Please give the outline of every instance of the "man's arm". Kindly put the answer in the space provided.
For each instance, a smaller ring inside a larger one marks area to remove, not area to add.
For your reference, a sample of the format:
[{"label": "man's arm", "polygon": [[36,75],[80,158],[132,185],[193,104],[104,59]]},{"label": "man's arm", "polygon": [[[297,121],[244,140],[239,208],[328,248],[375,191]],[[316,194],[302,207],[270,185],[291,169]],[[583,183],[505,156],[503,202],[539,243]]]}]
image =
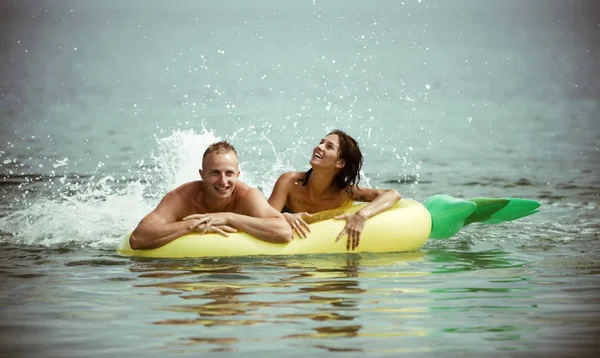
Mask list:
[{"label": "man's arm", "polygon": [[248,192],[244,199],[241,207],[242,211],[240,214],[233,214],[231,224],[236,228],[264,241],[276,243],[283,243],[290,242],[293,238],[291,228],[281,213],[270,205],[259,190],[252,188]]},{"label": "man's arm", "polygon": [[190,232],[190,222],[178,221],[176,213],[181,210],[181,198],[179,194],[175,192],[170,192],[165,196],[154,210],[142,219],[130,237],[130,245],[132,249],[152,249],[160,247]]},{"label": "man's arm", "polygon": [[184,220],[204,220],[206,227],[211,228],[215,226],[230,226],[236,229],[247,233],[263,241],[274,243],[284,243],[292,241],[292,232],[290,227],[287,223],[282,214],[269,205],[260,191],[254,188],[250,188],[244,195],[236,207],[236,212],[224,212],[188,215]]}]

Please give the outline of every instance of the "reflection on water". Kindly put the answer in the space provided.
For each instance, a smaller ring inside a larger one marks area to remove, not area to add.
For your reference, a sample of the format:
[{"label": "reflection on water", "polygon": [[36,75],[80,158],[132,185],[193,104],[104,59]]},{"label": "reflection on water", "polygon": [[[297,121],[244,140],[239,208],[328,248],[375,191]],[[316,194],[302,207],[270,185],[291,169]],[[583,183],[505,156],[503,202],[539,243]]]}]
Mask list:
[{"label": "reflection on water", "polygon": [[[246,344],[239,337],[217,327],[254,327],[258,330],[267,330],[280,339],[332,352],[363,352],[362,342],[367,339],[384,340],[396,337],[433,337],[437,335],[482,335],[484,340],[519,340],[528,327],[519,328],[511,323],[480,325],[486,315],[520,316],[532,312],[527,284],[531,271],[523,269],[525,261],[501,250],[477,252],[469,251],[433,250],[428,252],[376,255],[332,255],[279,258],[260,258],[183,261],[147,260],[134,261],[131,271],[137,274],[136,288],[157,288],[157,294],[176,298],[158,308],[164,315],[152,322],[156,326],[205,327],[184,339],[187,345],[206,345],[217,351],[231,351],[240,349]],[[416,348],[390,349],[380,347],[380,353],[438,350],[440,348],[426,344]],[[448,285],[450,275],[460,275],[470,283],[468,287]],[[438,326],[437,318],[463,314],[465,319],[443,320],[453,326]],[[341,338],[351,338],[354,343],[338,344]],[[371,346],[370,353],[379,351]],[[478,325],[470,321],[475,317]]]},{"label": "reflection on water", "polygon": [[[152,323],[156,326],[189,326],[204,327],[200,336],[197,330],[185,340],[187,345],[209,345],[212,351],[235,351],[240,344],[239,337],[225,334],[210,334],[218,327],[243,327],[254,326],[262,330],[266,326],[282,338],[333,352],[357,352],[363,350],[357,346],[348,347],[315,342],[330,339],[365,337],[388,337],[398,335],[391,327],[382,331],[364,330],[366,320],[361,316],[366,312],[375,316],[399,313],[386,305],[399,301],[395,298],[386,300],[381,297],[397,295],[403,292],[424,292],[413,288],[401,289],[393,281],[403,277],[414,278],[428,274],[414,269],[412,265],[426,257],[422,252],[376,255],[329,255],[299,256],[282,258],[210,259],[189,261],[151,260],[132,259],[131,272],[137,275],[135,287],[142,289],[154,288],[157,295],[177,298],[157,309],[166,313]],[[406,308],[401,314],[406,314],[410,309]]]},{"label": "reflection on water", "polygon": [[478,270],[492,268],[498,268],[521,267],[528,261],[519,259],[502,250],[476,251],[433,250],[428,252],[428,259],[433,262],[442,264],[432,272],[437,274],[444,273],[459,272],[473,270]]},{"label": "reflection on water", "polygon": [[5,288],[0,293],[0,333],[1,343],[10,349],[21,336],[29,338],[31,356],[42,356],[50,344],[59,347],[69,344],[76,356],[102,356],[105,349],[126,356],[141,354],[155,356],[209,352],[237,352],[244,353],[294,351],[299,356],[309,356],[321,353],[340,352],[380,356],[419,353],[442,355],[446,353],[511,353],[593,352],[600,306],[597,275],[577,275],[577,269],[563,267],[538,269],[538,261],[526,260],[528,254],[498,250],[485,251],[435,250],[410,253],[373,255],[365,254],[189,260],[157,260],[124,258],[116,256],[79,255],[21,251],[8,248],[6,257],[27,256],[31,261],[0,260],[0,275]]}]

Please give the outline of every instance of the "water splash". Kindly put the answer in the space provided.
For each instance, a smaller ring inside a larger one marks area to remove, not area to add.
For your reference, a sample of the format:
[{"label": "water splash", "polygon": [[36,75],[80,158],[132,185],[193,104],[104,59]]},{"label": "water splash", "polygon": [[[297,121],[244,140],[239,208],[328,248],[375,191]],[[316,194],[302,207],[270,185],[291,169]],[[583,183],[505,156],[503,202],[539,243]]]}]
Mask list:
[{"label": "water splash", "polygon": [[149,179],[153,194],[161,195],[187,182],[199,179],[199,170],[202,164],[202,156],[207,147],[211,144],[220,140],[213,132],[209,131],[204,128],[201,133],[197,133],[193,130],[178,130],[173,132],[170,136],[163,138],[156,138],[157,144],[157,153],[151,156],[155,166],[154,174]]},{"label": "water splash", "polygon": [[[127,229],[133,227],[145,212],[149,211],[149,206],[142,201],[143,185],[139,182],[132,183],[123,190],[115,190],[105,181],[100,180],[97,186],[89,186],[73,195],[62,194],[58,199],[41,198],[35,201],[27,208],[13,212],[7,216],[0,218],[0,226],[3,232],[9,233],[11,242],[32,245],[39,245],[51,247],[76,246],[108,247],[102,243],[113,245]],[[69,187],[71,183],[66,183],[65,190]]]},{"label": "water splash", "polygon": [[[19,185],[19,192],[28,194],[24,200],[16,194],[13,200],[21,203],[21,208],[11,212],[0,219],[0,230],[3,240],[29,245],[40,245],[49,247],[84,246],[103,248],[112,248],[124,234],[132,229],[144,215],[150,212],[164,194],[185,182],[197,179],[203,153],[207,145],[218,140],[214,134],[205,130],[200,134],[190,131],[176,131],[164,138],[156,138],[157,146],[156,153],[147,158],[137,159],[138,167],[128,170],[133,179],[127,180],[122,179],[116,180],[112,175],[101,172],[102,167],[97,167],[96,172],[60,177],[47,177],[41,186],[39,182],[28,181]],[[53,190],[48,192],[50,186]]]},{"label": "water splash", "polygon": [[[20,185],[21,192],[29,192],[27,200],[14,197],[25,204],[0,219],[0,240],[20,244],[53,247],[74,247],[83,246],[105,249],[111,249],[115,247],[123,235],[132,230],[142,217],[151,211],[166,193],[184,183],[199,179],[198,171],[201,167],[203,154],[207,146],[222,139],[213,132],[203,129],[200,133],[190,130],[177,130],[165,137],[156,137],[156,150],[147,157],[133,160],[138,164],[130,169],[131,180],[116,179],[110,174],[102,173],[100,166],[94,173],[46,178],[47,183],[26,182]],[[289,148],[279,154],[273,144],[265,137],[263,142],[269,150],[259,156],[260,160],[244,160],[240,158],[241,180],[262,190],[267,198],[277,177],[287,170],[291,170],[290,158],[296,153],[297,148]],[[53,193],[39,187],[53,187]]]},{"label": "water splash", "polygon": [[[19,185],[19,191],[13,191],[14,201],[19,201],[19,207],[0,219],[0,240],[29,245],[40,245],[49,247],[78,246],[111,249],[115,247],[123,235],[132,230],[143,217],[152,210],[167,192],[187,182],[200,179],[198,171],[202,164],[202,156],[207,146],[222,139],[214,132],[203,127],[199,133],[193,130],[176,130],[164,137],[155,136],[157,148],[145,158],[131,158],[132,165],[128,170],[130,179],[118,175],[117,179],[102,166],[98,166],[92,173],[80,173],[48,177],[40,181],[30,181]],[[247,128],[225,138],[236,145],[240,157],[241,181],[262,191],[266,199],[270,195],[274,184],[280,175],[287,171],[308,169],[311,139],[298,135],[290,145],[278,150],[276,144],[271,141],[269,130]],[[363,185],[369,186],[369,177],[362,171]],[[24,192],[28,192],[26,199],[18,197]],[[66,167],[67,172],[72,172],[73,167]]]}]

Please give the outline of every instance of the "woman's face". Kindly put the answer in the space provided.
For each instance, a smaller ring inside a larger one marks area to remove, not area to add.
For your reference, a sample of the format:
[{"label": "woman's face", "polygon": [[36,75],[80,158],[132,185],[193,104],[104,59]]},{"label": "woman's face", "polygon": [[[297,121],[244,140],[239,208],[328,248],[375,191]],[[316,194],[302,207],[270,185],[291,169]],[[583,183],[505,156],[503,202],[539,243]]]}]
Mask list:
[{"label": "woman's face", "polygon": [[335,134],[331,134],[321,140],[319,144],[314,148],[312,158],[311,156],[310,165],[314,167],[326,167],[339,168],[343,167],[342,162],[339,157],[339,137]]}]

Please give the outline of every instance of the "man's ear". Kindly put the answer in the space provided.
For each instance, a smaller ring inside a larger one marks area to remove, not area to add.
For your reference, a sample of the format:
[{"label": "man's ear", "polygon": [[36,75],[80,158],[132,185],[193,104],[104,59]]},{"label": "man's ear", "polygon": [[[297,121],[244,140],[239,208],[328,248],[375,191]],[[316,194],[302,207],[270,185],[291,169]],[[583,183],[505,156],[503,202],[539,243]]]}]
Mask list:
[{"label": "man's ear", "polygon": [[203,179],[204,173],[205,172],[201,169],[199,169],[199,174]]}]

